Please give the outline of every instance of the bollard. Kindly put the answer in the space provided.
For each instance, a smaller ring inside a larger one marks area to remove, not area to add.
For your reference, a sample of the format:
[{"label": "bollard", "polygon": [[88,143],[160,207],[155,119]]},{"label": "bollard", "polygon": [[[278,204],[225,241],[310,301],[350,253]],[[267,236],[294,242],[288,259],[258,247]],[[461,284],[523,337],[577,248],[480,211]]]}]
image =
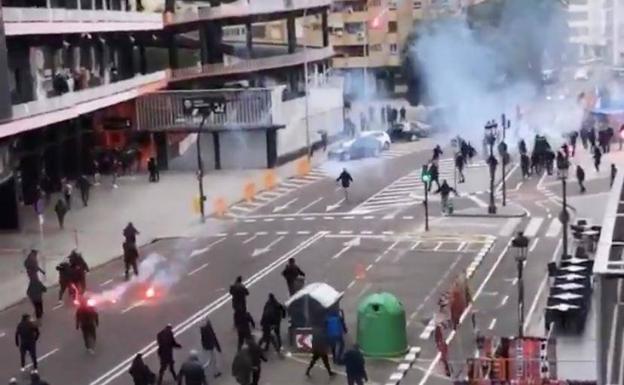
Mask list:
[{"label": "bollard", "polygon": [[213,204],[213,208],[216,216],[219,217],[223,217],[227,211],[227,204],[224,198],[220,197],[214,199]]},{"label": "bollard", "polygon": [[304,157],[300,159],[297,163],[297,172],[298,176],[304,176],[308,174],[311,170],[310,160]]},{"label": "bollard", "polygon": [[200,203],[200,197],[198,196],[194,196],[192,202],[192,209],[195,214],[199,214],[201,210]]},{"label": "bollard", "polygon": [[263,180],[264,188],[268,190],[272,190],[276,187],[277,183],[277,177],[275,171],[271,169],[264,172]]},{"label": "bollard", "polygon": [[251,202],[253,199],[255,195],[256,188],[255,187],[255,183],[253,182],[247,182],[244,186],[244,190],[243,192],[244,198],[247,202]]}]

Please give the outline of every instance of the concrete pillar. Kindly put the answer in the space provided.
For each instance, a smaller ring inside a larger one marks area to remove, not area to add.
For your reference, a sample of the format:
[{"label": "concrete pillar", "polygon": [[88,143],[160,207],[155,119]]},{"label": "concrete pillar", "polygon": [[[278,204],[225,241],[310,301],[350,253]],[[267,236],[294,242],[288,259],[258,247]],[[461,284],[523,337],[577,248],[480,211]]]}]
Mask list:
[{"label": "concrete pillar", "polygon": [[253,41],[252,28],[252,24],[250,23],[246,23],[246,46],[249,59],[254,57],[253,50]]},{"label": "concrete pillar", "polygon": [[201,63],[204,64],[210,63],[210,27],[205,23],[199,26],[200,55]]},{"label": "concrete pillar", "polygon": [[322,34],[322,46],[324,47],[328,47],[329,45],[328,21],[328,11],[326,11],[322,13],[322,21],[321,19],[322,24],[321,28]]},{"label": "concrete pillar", "polygon": [[296,51],[297,41],[295,24],[295,20],[294,16],[290,16],[287,20],[287,33],[288,49],[288,53],[293,53]]},{"label": "concrete pillar", "polygon": [[170,69],[178,69],[179,65],[178,54],[178,50],[175,39],[175,33],[171,32],[167,35],[168,42],[168,46],[169,64]]}]

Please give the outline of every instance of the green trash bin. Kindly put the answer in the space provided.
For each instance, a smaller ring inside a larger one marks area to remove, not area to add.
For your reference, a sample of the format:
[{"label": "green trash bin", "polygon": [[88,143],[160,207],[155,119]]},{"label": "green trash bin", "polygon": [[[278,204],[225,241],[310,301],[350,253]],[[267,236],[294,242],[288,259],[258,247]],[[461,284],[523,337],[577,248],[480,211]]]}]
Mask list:
[{"label": "green trash bin", "polygon": [[404,307],[400,300],[392,294],[383,292],[372,294],[362,300],[358,307],[357,332],[357,341],[364,355],[374,357],[394,357],[403,355],[408,349],[406,330],[406,320]]}]

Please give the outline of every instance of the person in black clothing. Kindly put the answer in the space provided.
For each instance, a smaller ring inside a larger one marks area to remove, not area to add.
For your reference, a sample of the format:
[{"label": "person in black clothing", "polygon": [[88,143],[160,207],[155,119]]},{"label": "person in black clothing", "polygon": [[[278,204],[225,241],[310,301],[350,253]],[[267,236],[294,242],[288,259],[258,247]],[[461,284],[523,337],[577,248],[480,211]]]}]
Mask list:
[{"label": "person in black clothing", "polygon": [[406,120],[406,110],[404,106],[402,106],[399,111],[400,120],[403,122]]},{"label": "person in black clothing", "polygon": [[612,187],[616,176],[617,174],[617,169],[615,165],[616,164],[611,164],[611,169],[610,167],[611,172],[610,181],[610,187]]},{"label": "person in black clothing", "polygon": [[71,273],[71,268],[69,262],[63,261],[56,266],[56,270],[58,271],[59,277],[59,290],[58,299],[61,303],[64,293],[69,286],[71,282],[72,278]]},{"label": "person in black clothing", "polygon": [[33,370],[31,373],[30,377],[31,381],[29,385],[49,385],[49,383],[43,380],[42,380],[40,376],[36,370]]},{"label": "person in black clothing", "polygon": [[465,178],[463,172],[464,167],[466,162],[461,152],[456,153],[455,162],[455,166],[458,172],[460,179],[459,178],[459,183],[463,183],[465,182]]},{"label": "person in black clothing", "polygon": [[593,153],[594,165],[597,173],[598,172],[600,171],[600,166],[602,154],[599,148],[595,146],[593,148]]},{"label": "person in black clothing", "polygon": [[208,353],[208,361],[207,366],[210,367],[211,372],[215,378],[221,376],[217,361],[217,352],[221,354],[221,347],[218,339],[210,321],[211,320],[206,319],[205,325],[200,328],[202,348]]},{"label": "person in black clothing", "polygon": [[136,277],[139,275],[137,262],[139,258],[139,254],[136,245],[127,241],[123,242],[123,256],[125,268],[125,279],[129,281],[129,277],[130,267],[133,271]]},{"label": "person in black clothing", "polygon": [[573,157],[575,156],[577,141],[579,135],[577,131],[573,131],[570,136],[571,155]]},{"label": "person in black clothing", "polygon": [[80,253],[73,249],[68,258],[72,275],[72,282],[80,294],[84,293],[86,289],[86,273],[90,271],[90,270],[86,262]]},{"label": "person in black clothing", "polygon": [[184,381],[184,385],[208,385],[208,384],[202,364],[199,361],[198,353],[192,349],[189,355],[189,359],[182,364],[180,371],[178,375],[178,385],[182,385]]},{"label": "person in black clothing", "polygon": [[[234,312],[234,318],[235,320],[236,311],[247,312],[246,300],[249,293],[248,289],[245,286],[242,281],[242,277],[238,276],[235,281],[233,285],[230,286],[229,292],[232,297],[232,305]],[[234,325],[237,322],[234,320]]]},{"label": "person in black clothing", "polygon": [[522,154],[526,154],[528,153],[526,143],[524,140],[525,139],[521,139],[518,144],[519,153]]},{"label": "person in black clothing", "polygon": [[81,330],[82,332],[84,344],[88,352],[92,354],[95,352],[96,334],[96,330],[99,325],[99,316],[97,311],[91,302],[87,299],[83,298],[77,309],[75,319],[76,317],[76,330]]},{"label": "person in black clothing", "polygon": [[435,145],[437,146],[433,149],[432,161],[438,160],[440,156],[441,154],[442,156],[443,152],[440,146],[439,145]]},{"label": "person in black clothing", "polygon": [[17,326],[15,334],[15,345],[19,348],[20,354],[21,371],[25,372],[25,358],[27,352],[30,356],[33,368],[37,370],[37,361],[36,346],[40,333],[38,327],[33,323],[29,314],[23,314],[21,320]]},{"label": "person in black clothing", "polygon": [[32,280],[29,284],[27,291],[27,295],[33,305],[36,319],[38,323],[41,321],[43,314],[43,295],[47,290],[45,286],[38,280]]},{"label": "person in black clothing", "polygon": [[64,199],[60,198],[59,200],[58,198],[56,205],[55,204],[54,210],[56,214],[60,229],[64,229],[64,219],[68,211],[68,208],[66,203]]},{"label": "person in black clothing", "polygon": [[239,385],[250,385],[252,377],[253,367],[251,359],[251,355],[248,348],[244,348],[236,353],[233,360],[231,369],[232,375],[236,380]]},{"label": "person in black clothing", "polygon": [[157,334],[157,343],[158,347],[157,351],[160,363],[160,366],[158,376],[158,385],[162,385],[162,383],[164,373],[168,368],[175,381],[177,381],[177,375],[174,366],[173,350],[183,347],[176,341],[173,331],[172,326],[169,324]]},{"label": "person in black clothing", "polygon": [[576,172],[576,176],[579,186],[581,194],[582,192],[583,194],[586,190],[586,189],[584,185],[585,176],[585,172],[583,168],[579,165],[577,165]]},{"label": "person in black clothing", "polygon": [[587,136],[589,143],[590,147],[592,148],[596,147],[596,134],[594,129],[592,128],[588,130],[588,134]]},{"label": "person in black clothing", "polygon": [[295,262],[295,258],[289,258],[288,262],[282,273],[282,274],[286,281],[288,289],[289,295],[291,296],[297,291],[296,282],[299,277],[305,278],[305,274],[299,267]]},{"label": "person in black clothing", "polygon": [[429,169],[430,179],[427,188],[430,193],[433,183],[434,181],[436,184],[438,189],[440,188],[439,177],[439,170],[437,164],[433,161],[429,166],[428,171]]},{"label": "person in black clothing", "polygon": [[78,177],[78,178],[76,182],[77,187],[79,190],[81,195],[81,199],[84,207],[88,207],[89,194],[91,186],[91,182],[88,179],[84,174],[83,174]]},{"label": "person in black clothing", "polygon": [[529,178],[530,174],[530,161],[528,156],[526,153],[522,153],[524,154],[521,154],[520,159],[522,174],[523,179]]},{"label": "person in black clothing", "polygon": [[239,309],[234,312],[234,324],[237,331],[238,338],[237,351],[241,349],[244,343],[251,335],[251,330],[256,328],[255,323],[250,313],[245,310]]},{"label": "person in black clothing", "polygon": [[442,185],[438,187],[438,188],[435,192],[436,194],[440,193],[441,199],[442,212],[445,213],[448,211],[448,201],[450,193],[452,192],[456,195],[458,195],[456,190],[448,185],[447,181],[445,180],[444,179]]},{"label": "person in black clothing", "polygon": [[335,374],[331,369],[328,356],[329,346],[325,332],[323,328],[315,328],[312,339],[312,357],[310,362],[305,373],[309,378],[311,370],[319,359],[321,359],[330,377],[336,376]]},{"label": "person in black clothing", "polygon": [[45,271],[41,268],[38,262],[38,251],[34,249],[29,252],[29,253],[24,262],[24,267],[26,271],[28,277],[30,281],[35,280],[39,280],[39,273],[45,275]]},{"label": "person in black clothing", "polygon": [[348,203],[348,189],[353,181],[353,178],[347,171],[344,167],[341,173],[336,180],[337,182],[340,181],[344,192],[345,198],[345,199]]},{"label": "person in black clothing", "polygon": [[344,354],[343,361],[345,366],[347,377],[347,385],[363,385],[363,383],[368,381],[367,373],[365,367],[365,361],[358,344],[353,344],[355,345]]},{"label": "person in black clothing", "polygon": [[282,319],[286,318],[286,309],[275,297],[272,293],[270,293],[267,301],[264,306],[262,317],[260,322],[263,334],[259,344],[261,347],[264,343],[264,350],[268,351],[270,342],[272,343],[277,353],[280,353],[282,344],[281,337],[281,325]]},{"label": "person in black clothing", "polygon": [[149,182],[158,182],[159,180],[159,173],[158,166],[157,166],[155,158],[151,157],[148,162],[147,166],[149,174]]},{"label": "person in black clothing", "polygon": [[123,233],[126,242],[130,242],[131,243],[136,244],[136,236],[141,233],[133,226],[132,222],[129,222],[125,228],[124,227]]},{"label": "person in black clothing", "polygon": [[134,385],[153,385],[156,379],[155,375],[145,363],[144,364],[143,358],[141,353],[138,353],[133,360],[130,368],[129,373],[133,379]]},{"label": "person in black clothing", "polygon": [[251,385],[258,385],[261,374],[261,370],[262,362],[266,362],[268,361],[264,355],[261,347],[257,344],[251,335],[247,340],[247,345],[252,366],[251,381]]},{"label": "person in black clothing", "polygon": [[553,150],[548,150],[545,155],[546,157],[546,166],[548,176],[553,174],[554,164],[556,156]]}]

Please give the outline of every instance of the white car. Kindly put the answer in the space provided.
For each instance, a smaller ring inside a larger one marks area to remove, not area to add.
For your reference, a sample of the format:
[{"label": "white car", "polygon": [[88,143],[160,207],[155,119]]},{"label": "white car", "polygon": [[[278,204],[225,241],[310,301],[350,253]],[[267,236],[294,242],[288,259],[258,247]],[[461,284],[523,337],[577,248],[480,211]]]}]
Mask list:
[{"label": "white car", "polygon": [[391,142],[390,137],[386,132],[380,131],[366,131],[359,134],[362,136],[371,136],[378,140],[381,146],[381,150],[388,150],[390,147]]},{"label": "white car", "polygon": [[591,71],[589,68],[585,67],[581,67],[576,70],[574,76],[574,80],[583,80],[585,81],[590,79],[591,75]]},{"label": "white car", "polygon": [[331,159],[337,159],[343,161],[371,157],[376,157],[383,151],[389,149],[390,145],[390,138],[387,133],[380,131],[363,131],[356,138],[342,142],[330,148],[327,156]]}]

